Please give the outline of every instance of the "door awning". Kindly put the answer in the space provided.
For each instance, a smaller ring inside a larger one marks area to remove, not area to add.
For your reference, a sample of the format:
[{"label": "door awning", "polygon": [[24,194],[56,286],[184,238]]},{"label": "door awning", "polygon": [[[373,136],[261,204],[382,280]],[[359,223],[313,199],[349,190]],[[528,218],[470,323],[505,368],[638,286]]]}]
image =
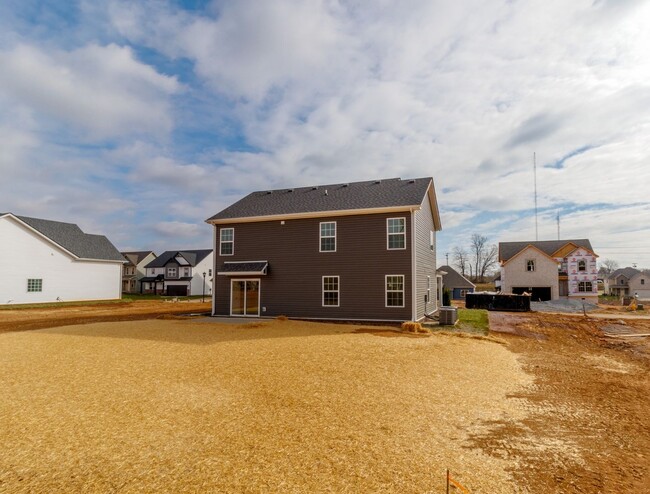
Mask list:
[{"label": "door awning", "polygon": [[217,273],[218,275],[233,276],[267,275],[268,261],[242,261],[240,262],[225,262],[221,269]]}]

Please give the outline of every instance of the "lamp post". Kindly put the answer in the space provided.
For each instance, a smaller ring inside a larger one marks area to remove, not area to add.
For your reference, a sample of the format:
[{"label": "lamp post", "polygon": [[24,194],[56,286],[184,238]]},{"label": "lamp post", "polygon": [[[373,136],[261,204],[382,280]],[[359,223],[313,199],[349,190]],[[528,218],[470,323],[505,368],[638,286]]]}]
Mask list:
[{"label": "lamp post", "polygon": [[202,303],[206,302],[205,301],[205,282],[206,272],[204,272],[202,273],[203,277],[203,288],[202,299]]}]

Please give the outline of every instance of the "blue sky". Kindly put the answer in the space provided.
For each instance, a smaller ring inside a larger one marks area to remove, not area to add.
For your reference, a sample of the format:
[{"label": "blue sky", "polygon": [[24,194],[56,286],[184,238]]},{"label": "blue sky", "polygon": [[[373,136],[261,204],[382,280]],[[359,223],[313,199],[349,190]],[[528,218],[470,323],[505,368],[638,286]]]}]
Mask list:
[{"label": "blue sky", "polygon": [[467,245],[473,232],[487,236],[491,242],[535,239],[533,153],[537,161],[538,239],[556,239],[558,213],[562,238],[589,238],[600,258],[650,268],[650,30],[650,2],[630,0],[548,1],[293,1],[53,1],[6,0],[0,4],[0,138],[0,211],[77,223],[88,233],[105,233],[120,250],[210,247],[210,228],[204,220],[253,190],[356,181],[376,178],[433,176],[444,226],[438,237],[440,263],[455,245]]}]

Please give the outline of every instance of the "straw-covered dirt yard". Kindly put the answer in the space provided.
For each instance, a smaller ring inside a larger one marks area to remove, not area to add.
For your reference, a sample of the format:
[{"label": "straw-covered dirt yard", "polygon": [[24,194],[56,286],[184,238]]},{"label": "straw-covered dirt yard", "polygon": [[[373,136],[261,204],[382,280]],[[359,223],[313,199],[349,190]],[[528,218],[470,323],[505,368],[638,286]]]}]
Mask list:
[{"label": "straw-covered dirt yard", "polygon": [[0,311],[0,492],[353,492],[445,493],[446,470],[472,493],[573,493],[650,492],[650,352],[645,338],[606,337],[602,330],[608,324],[650,334],[650,321],[634,320],[616,321],[538,313],[520,315],[489,313],[494,332],[487,337],[442,333],[420,336],[401,334],[393,328],[275,320],[225,324],[211,320],[169,316],[139,320],[90,322],[90,318],[67,326],[62,312],[52,318],[55,327],[35,330],[30,311]]}]

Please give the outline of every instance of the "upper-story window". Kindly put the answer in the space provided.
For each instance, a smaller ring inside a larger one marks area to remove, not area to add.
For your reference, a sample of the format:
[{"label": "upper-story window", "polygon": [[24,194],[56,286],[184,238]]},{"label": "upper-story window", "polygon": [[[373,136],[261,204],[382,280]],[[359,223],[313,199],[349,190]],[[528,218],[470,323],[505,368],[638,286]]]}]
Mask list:
[{"label": "upper-story window", "polygon": [[641,278],[643,279],[640,279],[640,284],[643,285],[645,284],[645,279]]},{"label": "upper-story window", "polygon": [[177,277],[178,273],[177,268],[175,267],[167,267],[167,277],[169,278],[173,278]]},{"label": "upper-story window", "polygon": [[387,249],[406,249],[406,218],[387,218]]},{"label": "upper-story window", "polygon": [[336,252],[336,222],[320,222],[320,243],[319,252]]},{"label": "upper-story window", "polygon": [[529,272],[534,272],[535,270],[535,260],[527,260],[526,263],[526,270]]},{"label": "upper-story window", "polygon": [[184,267],[183,270],[183,276],[185,277],[189,277],[190,275],[190,268],[188,267]]},{"label": "upper-story window", "polygon": [[435,233],[434,231],[430,231],[430,250],[433,251],[435,250]]},{"label": "upper-story window", "polygon": [[586,271],[586,261],[582,260],[578,261],[578,271]]},{"label": "upper-story window", "polygon": [[234,254],[234,228],[222,228],[220,231],[220,255],[225,256]]}]

